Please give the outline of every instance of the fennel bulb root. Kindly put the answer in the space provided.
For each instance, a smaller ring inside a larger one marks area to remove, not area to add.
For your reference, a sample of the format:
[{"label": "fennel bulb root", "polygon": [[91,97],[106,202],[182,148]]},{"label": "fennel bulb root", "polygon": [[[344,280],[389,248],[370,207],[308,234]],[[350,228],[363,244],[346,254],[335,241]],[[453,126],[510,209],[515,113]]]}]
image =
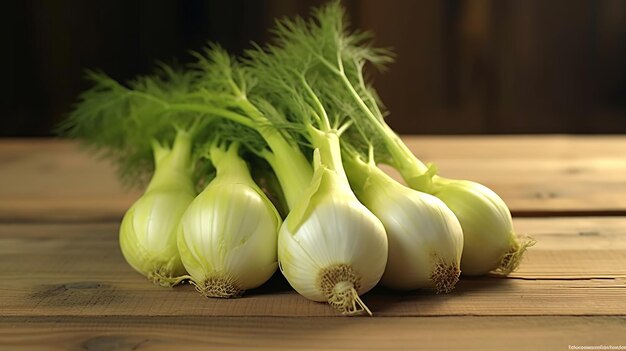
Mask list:
[{"label": "fennel bulb root", "polygon": [[338,264],[326,268],[320,271],[318,279],[319,285],[327,299],[327,302],[338,311],[345,314],[357,314],[364,311],[370,315],[373,314],[360,298],[358,292],[361,288],[360,277],[355,273],[350,265],[344,264]]}]

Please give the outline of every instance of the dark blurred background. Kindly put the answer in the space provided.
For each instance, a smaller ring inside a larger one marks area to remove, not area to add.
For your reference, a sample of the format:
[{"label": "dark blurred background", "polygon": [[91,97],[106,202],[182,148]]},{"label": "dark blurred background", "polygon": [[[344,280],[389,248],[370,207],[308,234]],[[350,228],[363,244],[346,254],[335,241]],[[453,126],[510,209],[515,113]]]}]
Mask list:
[{"label": "dark blurred background", "polygon": [[[344,0],[354,26],[375,31],[378,45],[393,47],[398,57],[388,71],[376,77],[375,85],[390,111],[389,123],[400,133],[470,134],[481,133],[626,133],[626,1],[620,0],[503,0],[427,0],[421,1],[399,0]],[[52,127],[69,111],[79,92],[87,87],[83,77],[84,68],[100,69],[122,81],[150,71],[155,60],[185,62],[191,60],[187,51],[199,49],[209,40],[218,42],[235,53],[240,53],[251,41],[264,42],[275,17],[309,13],[309,7],[325,1],[285,0],[249,1],[242,0],[126,1],[43,0],[39,1],[9,1],[1,5],[0,22],[3,47],[0,62],[2,68],[0,136],[48,136]]]}]

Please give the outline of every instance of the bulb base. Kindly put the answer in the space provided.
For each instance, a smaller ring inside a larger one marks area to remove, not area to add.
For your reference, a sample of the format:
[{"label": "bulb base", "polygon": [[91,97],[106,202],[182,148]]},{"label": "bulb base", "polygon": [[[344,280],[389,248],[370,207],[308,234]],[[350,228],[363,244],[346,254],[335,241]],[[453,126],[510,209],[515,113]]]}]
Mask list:
[{"label": "bulb base", "polygon": [[360,298],[357,292],[360,287],[360,277],[354,271],[350,265],[344,264],[337,264],[321,270],[319,277],[319,286],[326,297],[329,304],[337,311],[345,315],[353,315],[365,312],[371,316],[373,314]]},{"label": "bulb base", "polygon": [[461,272],[459,268],[459,264],[448,263],[441,261],[435,265],[435,268],[431,274],[430,279],[433,284],[435,288],[437,293],[448,293],[452,291],[455,287],[458,281]]},{"label": "bulb base", "polygon": [[229,277],[223,277],[217,276],[206,278],[203,282],[199,283],[191,279],[190,282],[200,294],[206,297],[217,298],[235,298],[239,297],[243,294],[244,290],[239,288],[234,280]]},{"label": "bulb base", "polygon": [[525,252],[528,247],[533,246],[536,242],[533,238],[526,236],[517,236],[514,242],[509,249],[509,250],[503,257],[498,268],[497,268],[495,272],[502,275],[507,275],[516,270],[518,267]]},{"label": "bulb base", "polygon": [[147,278],[153,283],[160,286],[165,287],[172,287],[182,282],[186,278],[182,276],[180,277],[174,276],[172,270],[164,266],[159,267],[146,274]]}]

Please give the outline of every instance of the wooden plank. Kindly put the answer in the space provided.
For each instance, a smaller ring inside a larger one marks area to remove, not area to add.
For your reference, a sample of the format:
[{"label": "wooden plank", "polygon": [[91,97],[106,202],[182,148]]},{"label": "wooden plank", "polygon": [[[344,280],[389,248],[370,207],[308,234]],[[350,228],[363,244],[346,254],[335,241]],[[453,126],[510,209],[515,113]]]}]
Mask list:
[{"label": "wooden plank", "polygon": [[549,278],[586,279],[620,277],[626,277],[626,258],[623,254],[626,249],[626,217],[611,217],[595,218],[591,217],[573,218],[563,218],[556,217],[537,219],[514,219],[515,227],[518,233],[532,235],[538,242],[529,249],[523,265],[510,276],[525,279],[542,279]]},{"label": "wooden plank", "polygon": [[[0,300],[0,316],[142,316],[147,315],[250,316],[332,316],[336,313],[326,305],[309,301],[294,293],[279,274],[262,288],[248,293],[244,298],[228,300],[202,298],[188,285],[170,289],[154,286],[132,270],[124,261],[118,249],[116,224],[0,224]],[[400,293],[378,288],[365,296],[364,300],[378,316],[523,315],[626,315],[626,217],[614,218],[578,218],[516,219],[515,224],[518,232],[532,235],[538,242],[528,253],[519,270],[509,278],[489,277],[462,279],[453,294],[437,295],[427,291]]]},{"label": "wooden plank", "polygon": [[626,319],[622,317],[569,317],[557,316],[535,317],[467,317],[352,318],[274,318],[264,317],[230,318],[226,317],[206,318],[189,316],[173,317],[106,317],[0,317],[0,348],[15,351],[38,350],[172,350],[176,349],[195,350],[217,349],[222,350],[293,350],[297,349],[318,350],[407,350],[567,350],[570,345],[624,345],[624,335],[626,331]]},{"label": "wooden plank", "polygon": [[0,221],[26,221],[69,220],[74,221],[89,220],[118,219],[139,195],[138,191],[125,191],[116,179],[113,166],[107,162],[98,160],[92,155],[80,151],[75,143],[51,139],[41,139],[21,140],[0,140]]},{"label": "wooden plank", "polygon": [[[620,136],[585,137],[555,136],[521,136],[439,137],[413,136],[405,138],[412,150],[425,161],[432,161],[438,165],[441,175],[453,178],[473,179],[492,188],[502,196],[516,215],[560,214],[626,214],[626,137]],[[139,195],[139,191],[125,191],[117,182],[111,165],[79,151],[75,143],[49,139],[25,140],[6,140],[0,140],[0,221],[28,222],[39,221],[88,221],[117,220]]]},{"label": "wooden plank", "polygon": [[[226,300],[202,298],[192,287],[187,285],[171,289],[159,288],[135,275],[131,277],[93,276],[72,276],[62,275],[52,278],[36,275],[28,279],[16,278],[4,284],[1,316],[143,316],[176,316],[187,315],[211,317],[221,316],[328,317],[339,315],[326,304],[309,301],[293,292],[283,280],[273,282],[270,287],[248,292],[243,298]],[[530,280],[483,278],[461,280],[454,292],[447,295],[436,295],[430,292],[418,292],[398,293],[378,288],[364,296],[363,300],[376,316],[487,316],[556,315],[582,316],[595,315],[626,315],[626,281],[622,278],[595,280]]]}]

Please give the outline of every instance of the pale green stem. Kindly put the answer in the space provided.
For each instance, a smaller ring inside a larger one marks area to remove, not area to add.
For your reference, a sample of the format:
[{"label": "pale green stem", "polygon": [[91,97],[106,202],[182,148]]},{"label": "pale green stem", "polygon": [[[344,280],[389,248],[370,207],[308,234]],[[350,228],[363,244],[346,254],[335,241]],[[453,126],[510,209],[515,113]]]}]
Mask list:
[{"label": "pale green stem", "polygon": [[189,132],[182,131],[178,131],[171,149],[167,148],[156,143],[153,146],[155,161],[155,171],[151,180],[147,187],[146,192],[157,189],[162,190],[176,190],[194,193],[194,188],[192,180],[191,141],[191,136]]},{"label": "pale green stem", "polygon": [[379,196],[380,192],[372,192],[370,187],[374,186],[379,189],[383,189],[387,187],[400,185],[396,181],[379,168],[372,162],[365,162],[357,155],[350,152],[343,152],[343,165],[353,190],[357,196],[361,199],[367,198],[369,196]]},{"label": "pale green stem", "polygon": [[343,159],[343,165],[349,180],[351,187],[356,195],[360,198],[363,194],[367,192],[371,176],[370,174],[370,170],[366,163],[361,160],[356,156],[351,155],[344,151],[342,161]]},{"label": "pale green stem", "polygon": [[[359,107],[365,115],[376,128],[385,141],[386,148],[391,155],[393,161],[393,165],[401,174],[408,183],[411,183],[411,180],[423,175],[428,171],[428,167],[416,158],[412,152],[400,138],[387,124],[376,117],[361,98],[345,74],[339,76]],[[343,66],[341,66],[339,71],[343,71]],[[418,184],[408,184],[413,187]],[[425,189],[417,189],[420,190],[427,190]]]},{"label": "pale green stem", "polygon": [[302,199],[304,192],[308,187],[311,181],[313,175],[313,171],[309,162],[301,151],[297,147],[290,144],[276,131],[272,134],[266,131],[261,133],[273,152],[265,152],[263,156],[273,169],[277,177],[283,191],[289,209],[292,209],[295,204]]},{"label": "pale green stem", "polygon": [[289,210],[301,199],[313,176],[313,171],[309,162],[298,146],[286,140],[278,130],[272,126],[266,117],[251,103],[246,98],[240,101],[240,107],[255,121],[257,125],[256,129],[261,135],[270,147],[271,153],[264,153],[263,155],[274,171],[283,190]]},{"label": "pale green stem", "polygon": [[312,126],[308,126],[309,137],[313,147],[319,149],[320,159],[320,163],[327,168],[336,172],[341,178],[345,180],[346,184],[348,183],[348,179],[345,173],[342,162],[339,136],[336,130],[320,131]]},{"label": "pale green stem", "polygon": [[222,117],[252,128],[255,127],[254,123],[245,116],[243,116],[234,112],[219,108],[203,105],[184,103],[175,103],[173,104],[146,93],[135,91],[130,91],[129,94],[137,96],[154,102],[161,105],[165,110],[175,111],[198,112],[212,114]]},{"label": "pale green stem", "polygon": [[216,177],[210,184],[218,184],[224,181],[228,183],[234,182],[244,184],[255,184],[250,174],[250,171],[247,164],[239,155],[239,145],[235,143],[229,146],[227,150],[216,146],[211,147],[210,152],[210,158],[216,169]]},{"label": "pale green stem", "polygon": [[330,130],[331,128],[329,119],[327,114],[321,102],[308,83],[303,75],[301,75],[301,80],[304,87],[310,97],[313,101],[313,102],[321,120],[323,130]]},{"label": "pale green stem", "polygon": [[248,127],[256,129],[257,125],[254,121],[240,114],[228,110],[204,105],[190,104],[168,104],[166,109],[173,111],[177,111],[196,112],[205,113],[221,117],[230,120]]}]

